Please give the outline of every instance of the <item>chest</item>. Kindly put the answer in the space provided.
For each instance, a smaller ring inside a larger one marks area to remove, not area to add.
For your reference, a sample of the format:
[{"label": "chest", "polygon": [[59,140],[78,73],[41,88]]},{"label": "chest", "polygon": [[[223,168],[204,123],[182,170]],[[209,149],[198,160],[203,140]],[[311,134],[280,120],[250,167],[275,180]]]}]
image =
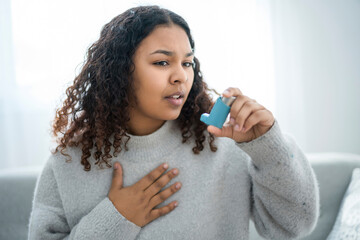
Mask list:
[{"label": "chest", "polygon": [[[149,159],[145,162],[135,161],[123,155],[114,160],[121,162],[123,170],[123,186],[130,186],[137,182],[153,169],[166,161],[169,165],[169,169],[179,168],[179,175],[170,181],[165,188],[176,182],[182,182],[181,190],[156,207],[158,208],[164,206],[175,200],[179,201],[179,206],[169,214],[157,219],[142,228],[139,239],[152,239],[159,233],[158,229],[171,229],[172,233],[178,231],[179,233],[186,231],[197,235],[200,229],[209,229],[201,234],[220,232],[219,227],[226,228],[225,224],[232,224],[237,221],[242,222],[249,218],[249,191],[250,185],[245,160],[235,156],[227,156],[223,153],[211,153],[206,156],[198,156],[191,154],[170,154],[160,159],[155,158]],[[79,177],[75,177],[68,186],[59,186],[68,222],[71,228],[79,222],[81,218],[87,214],[102,200],[107,196],[111,185],[113,169],[104,169]],[[161,239],[162,234],[155,239]],[[245,219],[240,221],[241,217]]]}]

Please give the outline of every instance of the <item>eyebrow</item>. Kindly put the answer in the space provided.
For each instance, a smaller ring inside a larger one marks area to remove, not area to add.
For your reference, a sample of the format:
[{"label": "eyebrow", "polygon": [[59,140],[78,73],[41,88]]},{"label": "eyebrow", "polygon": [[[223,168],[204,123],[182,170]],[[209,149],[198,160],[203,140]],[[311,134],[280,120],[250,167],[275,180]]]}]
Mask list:
[{"label": "eyebrow", "polygon": [[[163,54],[169,56],[173,56],[174,54],[174,52],[169,51],[160,49],[158,50],[157,50],[151,53],[150,55],[157,54]],[[185,53],[185,57],[189,57],[194,55],[194,52],[192,51],[190,52],[186,54]]]}]

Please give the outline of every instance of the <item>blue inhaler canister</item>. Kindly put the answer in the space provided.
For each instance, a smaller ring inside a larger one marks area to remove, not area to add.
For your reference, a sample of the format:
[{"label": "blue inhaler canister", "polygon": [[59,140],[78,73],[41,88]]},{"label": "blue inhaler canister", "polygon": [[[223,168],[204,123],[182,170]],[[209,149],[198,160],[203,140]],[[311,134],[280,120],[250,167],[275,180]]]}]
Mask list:
[{"label": "blue inhaler canister", "polygon": [[210,114],[205,113],[201,115],[201,116],[200,120],[206,124],[208,125],[212,125],[216,127],[221,129],[230,111],[231,106],[234,101],[235,101],[236,97],[232,97],[228,98],[224,97],[219,97],[216,101],[210,113]]}]

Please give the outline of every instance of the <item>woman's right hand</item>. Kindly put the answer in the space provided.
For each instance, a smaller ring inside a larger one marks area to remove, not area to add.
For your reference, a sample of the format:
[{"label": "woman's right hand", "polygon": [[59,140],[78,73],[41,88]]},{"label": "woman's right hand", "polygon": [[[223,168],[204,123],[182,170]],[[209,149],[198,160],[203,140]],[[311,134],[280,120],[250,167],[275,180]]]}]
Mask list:
[{"label": "woman's right hand", "polygon": [[[128,220],[141,227],[175,209],[178,203],[174,201],[163,207],[156,209],[155,207],[166,200],[180,189],[181,185],[180,183],[176,183],[161,192],[159,191],[172,179],[178,175],[178,169],[173,169],[162,176],[168,167],[168,164],[163,164],[152,171],[133,185],[128,187],[123,187],[123,171],[120,163],[116,161],[114,168],[112,184],[109,192],[108,197],[114,205],[117,210]],[[177,184],[180,185],[178,189],[176,188]]]}]

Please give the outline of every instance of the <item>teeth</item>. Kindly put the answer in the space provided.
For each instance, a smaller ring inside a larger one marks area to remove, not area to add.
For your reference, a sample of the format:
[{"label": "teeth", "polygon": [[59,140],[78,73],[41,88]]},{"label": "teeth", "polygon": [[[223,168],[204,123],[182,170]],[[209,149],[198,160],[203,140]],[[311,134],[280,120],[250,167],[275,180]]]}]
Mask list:
[{"label": "teeth", "polygon": [[170,97],[177,99],[180,98],[180,95],[174,95]]}]

